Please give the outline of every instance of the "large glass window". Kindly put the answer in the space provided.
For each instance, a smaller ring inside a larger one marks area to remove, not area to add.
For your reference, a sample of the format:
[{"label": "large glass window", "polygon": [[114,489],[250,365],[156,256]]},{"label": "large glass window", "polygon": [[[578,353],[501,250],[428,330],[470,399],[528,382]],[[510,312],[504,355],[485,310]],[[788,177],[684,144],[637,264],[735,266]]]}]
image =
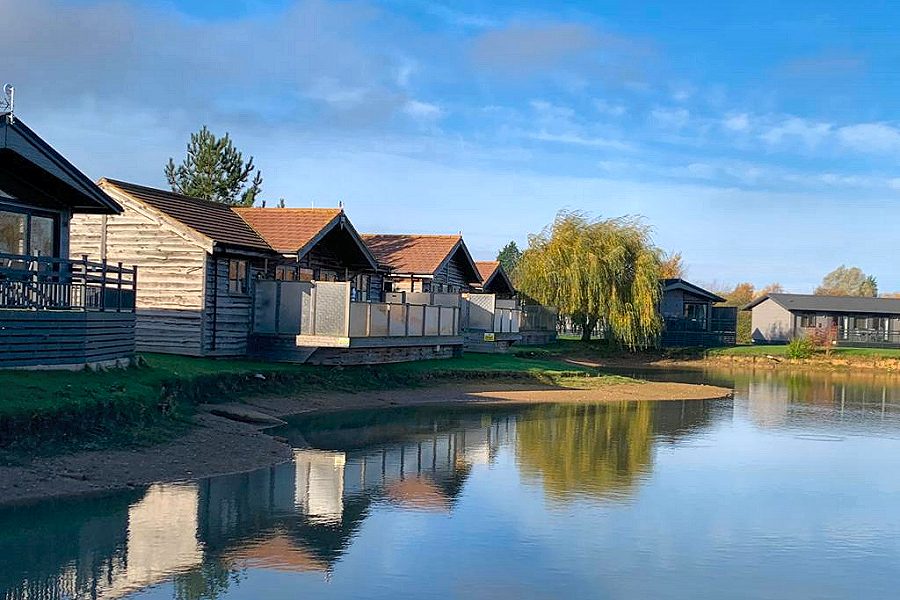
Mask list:
[{"label": "large glass window", "polygon": [[689,327],[693,330],[706,330],[708,315],[708,305],[704,303],[684,303],[684,315]]},{"label": "large glass window", "polygon": [[56,254],[57,221],[54,217],[4,208],[0,208],[0,253],[17,254],[23,254],[52,257]]},{"label": "large glass window", "polygon": [[27,215],[23,214],[0,210],[0,253],[17,254],[24,254],[27,235]]}]

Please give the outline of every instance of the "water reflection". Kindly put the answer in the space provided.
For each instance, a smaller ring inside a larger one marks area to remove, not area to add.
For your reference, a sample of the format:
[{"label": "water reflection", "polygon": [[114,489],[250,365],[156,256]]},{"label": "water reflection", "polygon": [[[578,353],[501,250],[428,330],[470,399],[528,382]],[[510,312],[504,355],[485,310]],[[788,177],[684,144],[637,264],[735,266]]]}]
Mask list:
[{"label": "water reflection", "polygon": [[612,499],[628,499],[638,484],[652,471],[653,445],[661,437],[668,441],[673,441],[708,423],[712,402],[647,403],[643,402],[605,405],[560,405],[535,407],[518,419],[516,452],[522,474],[527,478],[539,479],[552,499],[565,499],[584,495]]},{"label": "water reflection", "polygon": [[[280,432],[296,447],[292,462],[261,470],[181,484],[159,485],[102,498],[46,503],[0,511],[0,586],[3,599],[121,598],[152,587],[150,596],[192,600],[224,598],[238,591],[252,598],[262,575],[289,577],[294,595],[334,590],[338,579],[351,586],[360,573],[346,566],[349,556],[364,565],[375,564],[381,555],[409,543],[424,560],[456,560],[456,569],[478,570],[477,552],[512,552],[508,568],[523,581],[546,569],[547,556],[532,554],[539,540],[561,556],[584,543],[582,526],[593,527],[592,544],[606,544],[603,556],[616,556],[618,538],[636,535],[641,522],[655,522],[640,535],[651,536],[655,528],[723,534],[744,509],[713,501],[716,524],[704,523],[704,473],[748,473],[740,485],[757,476],[779,488],[770,515],[780,514],[791,473],[802,473],[811,486],[812,474],[829,472],[820,465],[794,465],[775,472],[755,463],[769,456],[777,463],[816,457],[795,444],[842,440],[851,433],[890,438],[900,433],[900,385],[874,380],[767,372],[759,373],[717,372],[699,376],[736,387],[735,401],[412,408],[316,416],[297,420]],[[427,586],[406,549],[409,571],[402,562],[365,571],[365,577],[389,576],[379,589],[388,592],[398,585]],[[576,552],[546,573],[565,571],[574,596],[594,588],[575,586],[597,567],[581,571],[577,565],[597,563]],[[633,530],[625,520],[590,521],[590,510],[638,510],[643,501],[650,512],[638,516]],[[748,557],[750,541],[780,540],[779,533],[750,531],[738,547]],[[364,528],[380,522],[378,542],[360,543]],[[539,533],[550,518],[547,506],[570,517]],[[691,515],[690,524],[653,518],[663,513]],[[770,432],[790,432],[782,455]],[[440,528],[434,538],[423,538],[418,530],[426,522]],[[715,561],[729,542],[722,536],[706,561]],[[664,562],[683,556],[670,537]],[[730,457],[741,448],[758,448],[742,462]],[[637,547],[651,558],[658,549],[652,539]],[[676,583],[678,569],[657,571]],[[532,519],[519,533],[518,519]]]}]

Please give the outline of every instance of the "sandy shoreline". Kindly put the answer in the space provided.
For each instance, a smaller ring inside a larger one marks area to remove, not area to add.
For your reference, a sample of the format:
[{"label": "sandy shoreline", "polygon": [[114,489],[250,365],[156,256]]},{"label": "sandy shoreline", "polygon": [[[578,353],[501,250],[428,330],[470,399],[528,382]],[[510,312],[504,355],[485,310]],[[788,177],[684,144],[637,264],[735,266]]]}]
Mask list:
[{"label": "sandy shoreline", "polygon": [[[59,497],[99,493],[141,486],[156,482],[182,481],[257,469],[290,460],[292,453],[290,446],[267,434],[259,426],[235,421],[202,410],[195,417],[196,426],[177,438],[154,446],[114,450],[85,451],[57,456],[36,458],[26,464],[13,466],[0,466],[0,506]],[[332,411],[435,404],[468,403],[590,403],[653,400],[700,400],[721,398],[731,394],[731,390],[712,386],[655,382],[615,383],[589,389],[560,388],[535,384],[508,384],[485,381],[477,383],[351,394],[347,393],[297,397],[262,397],[244,401],[242,405],[274,417]]]}]

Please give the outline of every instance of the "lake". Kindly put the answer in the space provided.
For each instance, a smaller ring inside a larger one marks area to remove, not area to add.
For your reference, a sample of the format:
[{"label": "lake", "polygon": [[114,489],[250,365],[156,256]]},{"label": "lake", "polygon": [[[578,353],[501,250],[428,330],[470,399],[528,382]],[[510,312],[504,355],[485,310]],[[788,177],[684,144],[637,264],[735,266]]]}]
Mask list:
[{"label": "lake", "polygon": [[160,484],[98,498],[48,502],[0,511],[0,598],[270,599],[291,598],[895,598],[900,571],[900,380],[870,375],[756,373],[720,371],[642,372],[642,376],[734,386],[734,400],[578,405],[427,407],[324,415],[294,420],[279,432],[296,448],[293,462],[249,473],[176,484]]}]

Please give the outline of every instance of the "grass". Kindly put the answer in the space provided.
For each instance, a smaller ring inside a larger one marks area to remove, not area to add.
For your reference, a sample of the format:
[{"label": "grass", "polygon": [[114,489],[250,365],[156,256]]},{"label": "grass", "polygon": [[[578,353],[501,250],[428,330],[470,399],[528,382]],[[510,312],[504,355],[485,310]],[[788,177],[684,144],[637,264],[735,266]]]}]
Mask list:
[{"label": "grass", "polygon": [[[708,356],[768,356],[786,357],[788,345],[754,345],[752,346],[739,346],[723,348],[716,348],[708,350]],[[859,357],[874,358],[900,358],[900,349],[890,348],[861,348],[837,347],[832,350],[832,357],[839,358]],[[822,356],[821,352],[818,356]]]},{"label": "grass", "polygon": [[84,447],[84,440],[152,442],[171,434],[171,428],[186,427],[195,405],[205,402],[233,401],[256,395],[271,394],[305,394],[328,391],[363,391],[420,386],[436,383],[475,379],[527,379],[569,387],[573,378],[592,377],[591,386],[626,381],[622,377],[600,375],[596,369],[562,362],[568,348],[564,344],[536,349],[533,355],[493,354],[468,354],[459,358],[374,366],[344,367],[322,367],[239,360],[222,360],[161,355],[144,355],[136,367],[98,372],[88,371],[0,371],[0,447],[51,442],[53,446],[71,441]]}]

